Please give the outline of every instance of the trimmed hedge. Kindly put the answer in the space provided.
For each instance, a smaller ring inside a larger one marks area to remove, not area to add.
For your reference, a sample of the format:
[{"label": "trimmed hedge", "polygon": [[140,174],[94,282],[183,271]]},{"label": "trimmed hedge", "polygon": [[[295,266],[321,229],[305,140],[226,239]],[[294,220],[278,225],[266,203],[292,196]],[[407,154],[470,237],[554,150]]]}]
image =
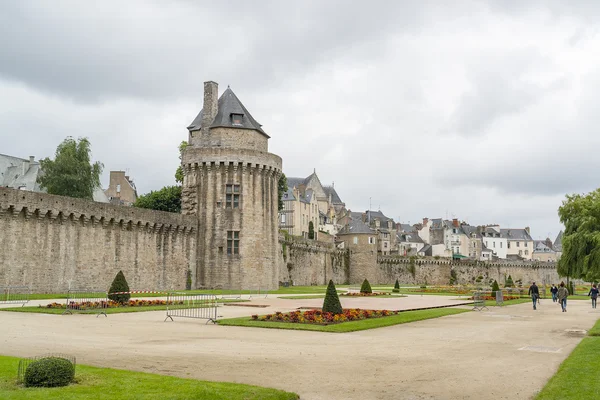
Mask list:
[{"label": "trimmed hedge", "polygon": [[333,314],[342,314],[343,310],[336,289],[332,280],[330,280],[327,289],[322,309],[322,312],[325,313],[329,312]]},{"label": "trimmed hedge", "polygon": [[26,387],[55,387],[66,386],[74,380],[75,372],[75,367],[72,362],[64,358],[56,357],[47,357],[32,362],[32,363],[27,366],[24,376],[24,382]]},{"label": "trimmed hedge", "polygon": [[363,293],[372,293],[372,289],[367,279],[365,279],[362,284],[361,287],[360,292]]},{"label": "trimmed hedge", "polygon": [[400,288],[398,279],[396,279],[394,287],[392,291],[392,292],[397,293],[401,292],[400,291]]},{"label": "trimmed hedge", "polygon": [[110,287],[109,292],[108,298],[123,305],[129,302],[131,296],[129,293],[125,294],[111,294],[109,293],[125,292],[129,292],[130,290],[127,282],[122,271],[119,271],[116,275]]}]

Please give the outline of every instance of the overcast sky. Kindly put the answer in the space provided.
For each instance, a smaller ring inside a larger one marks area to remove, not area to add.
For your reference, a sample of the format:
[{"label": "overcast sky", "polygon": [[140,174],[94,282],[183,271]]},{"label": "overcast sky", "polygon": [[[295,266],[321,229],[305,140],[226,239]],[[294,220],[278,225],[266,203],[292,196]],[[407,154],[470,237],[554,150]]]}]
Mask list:
[{"label": "overcast sky", "polygon": [[107,186],[109,170],[128,170],[141,194],[174,183],[178,143],[188,138],[186,128],[202,107],[203,81],[218,81],[220,93],[229,85],[270,136],[270,151],[281,156],[287,176],[308,176],[315,168],[323,184],[334,184],[339,194],[352,211],[366,210],[370,204],[398,221],[415,223],[424,218],[455,217],[475,225],[493,223],[512,228],[531,226],[533,238],[555,237],[561,227],[556,212],[566,193],[591,191],[598,186],[600,136],[596,132],[600,122],[596,97],[600,90],[600,38],[597,22],[600,15],[600,1],[526,1],[371,1],[358,4],[345,1],[93,1],[5,1],[0,3],[0,153],[27,158],[53,156],[57,144],[68,136],[90,138],[95,159],[105,163],[103,184]]}]

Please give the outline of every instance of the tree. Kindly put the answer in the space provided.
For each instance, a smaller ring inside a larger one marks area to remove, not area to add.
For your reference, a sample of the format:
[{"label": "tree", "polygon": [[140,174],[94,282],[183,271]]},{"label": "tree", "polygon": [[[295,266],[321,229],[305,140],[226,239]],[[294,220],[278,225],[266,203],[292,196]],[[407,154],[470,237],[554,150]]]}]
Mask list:
[{"label": "tree", "polygon": [[129,287],[124,275],[122,271],[119,271],[116,275],[110,287],[108,297],[109,299],[118,303],[122,305],[126,303],[130,300],[130,293],[120,294],[110,294],[113,293],[129,292]]},{"label": "tree", "polygon": [[333,314],[339,314],[344,313],[334,284],[332,280],[330,280],[327,289],[322,309],[322,312],[329,312]]},{"label": "tree", "polygon": [[398,279],[396,279],[393,290],[392,291],[392,292],[397,293],[401,292],[400,291],[400,288]]},{"label": "tree", "polygon": [[278,183],[278,199],[279,197],[278,209],[279,211],[283,210],[284,205],[283,200],[283,194],[287,192],[288,188],[287,183],[287,179],[284,173],[282,173],[279,178]]},{"label": "tree", "polygon": [[94,190],[100,186],[100,176],[104,167],[101,162],[91,163],[91,144],[87,138],[80,138],[76,140],[71,137],[67,137],[57,148],[55,154],[55,159],[52,160],[47,157],[39,161],[42,173],[39,174],[37,180],[41,188],[45,188],[49,194],[52,194],[93,200],[93,196]]},{"label": "tree", "polygon": [[[182,165],[179,165],[175,173],[175,179],[177,183],[182,184],[184,176],[183,171]],[[190,144],[186,141],[182,141],[179,145],[179,153],[180,153],[179,157],[180,161],[182,160],[182,156],[183,152],[189,145]]]},{"label": "tree", "polygon": [[364,294],[372,293],[372,289],[367,279],[365,279],[362,284],[361,286],[360,293],[366,293]]},{"label": "tree", "polygon": [[566,196],[558,210],[559,218],[565,227],[562,243],[562,254],[558,263],[557,270],[560,276],[567,276],[567,284],[570,278],[577,278],[592,281],[600,279],[600,188],[590,193],[584,195],[576,194]]},{"label": "tree", "polygon": [[314,240],[315,238],[314,225],[312,221],[309,221],[308,230],[308,239]]},{"label": "tree", "polygon": [[504,286],[508,288],[509,287],[514,287],[514,283],[512,278],[511,275],[509,275],[505,282],[505,284]]},{"label": "tree", "polygon": [[495,279],[491,286],[492,296],[495,296],[495,293],[499,291],[500,291],[499,285],[498,284],[496,280]]},{"label": "tree", "polygon": [[181,186],[167,186],[157,191],[152,191],[149,193],[138,197],[134,205],[136,207],[176,213],[181,213],[181,193],[182,189]]}]

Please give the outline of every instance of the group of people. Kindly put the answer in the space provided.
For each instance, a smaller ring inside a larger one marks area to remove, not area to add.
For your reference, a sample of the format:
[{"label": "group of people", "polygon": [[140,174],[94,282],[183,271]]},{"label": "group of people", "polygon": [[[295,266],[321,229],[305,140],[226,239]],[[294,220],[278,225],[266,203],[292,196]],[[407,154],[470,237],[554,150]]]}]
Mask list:
[{"label": "group of people", "polygon": [[[569,296],[569,292],[564,282],[561,282],[558,288],[553,283],[550,290],[552,297],[553,302],[559,302],[561,306],[563,312],[567,312],[567,297]],[[535,282],[533,282],[529,289],[528,294],[531,296],[533,304],[533,309],[536,310],[536,306],[539,302],[539,289]],[[591,297],[592,303],[592,308],[596,309],[597,299],[599,294],[599,290],[595,282],[587,295]]]}]

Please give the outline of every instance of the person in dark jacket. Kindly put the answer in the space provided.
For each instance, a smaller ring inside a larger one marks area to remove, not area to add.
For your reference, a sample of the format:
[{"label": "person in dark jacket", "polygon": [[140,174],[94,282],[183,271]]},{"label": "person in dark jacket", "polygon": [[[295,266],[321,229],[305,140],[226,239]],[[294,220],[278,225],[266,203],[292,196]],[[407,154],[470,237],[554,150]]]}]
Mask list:
[{"label": "person in dark jacket", "polygon": [[566,306],[567,308],[567,298],[569,294],[568,290],[565,286],[564,282],[561,282],[557,294],[558,301],[560,302],[562,310],[562,312],[566,312],[567,311]]},{"label": "person in dark jacket", "polygon": [[552,295],[553,302],[557,302],[557,297],[558,289],[553,283],[552,286],[550,290]]},{"label": "person in dark jacket", "polygon": [[535,282],[533,282],[529,289],[528,294],[531,296],[533,304],[533,309],[536,310],[536,304],[538,300],[539,296],[539,290]]},{"label": "person in dark jacket", "polygon": [[588,294],[588,296],[591,296],[592,302],[592,308],[596,308],[597,299],[598,297],[599,291],[596,284],[593,284]]}]

